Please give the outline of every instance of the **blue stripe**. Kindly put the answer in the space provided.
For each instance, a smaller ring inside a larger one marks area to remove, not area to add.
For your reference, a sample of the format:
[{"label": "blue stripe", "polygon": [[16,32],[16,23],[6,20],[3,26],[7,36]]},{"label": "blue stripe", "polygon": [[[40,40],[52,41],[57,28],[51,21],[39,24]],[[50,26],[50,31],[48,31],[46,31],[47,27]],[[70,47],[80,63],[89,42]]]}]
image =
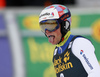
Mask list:
[{"label": "blue stripe", "polygon": [[[70,36],[66,42],[63,46],[60,46],[60,49],[58,46],[58,54],[60,54],[65,51],[65,50],[70,42],[74,36],[75,35],[70,35]],[[62,48],[62,52],[61,50]]]}]

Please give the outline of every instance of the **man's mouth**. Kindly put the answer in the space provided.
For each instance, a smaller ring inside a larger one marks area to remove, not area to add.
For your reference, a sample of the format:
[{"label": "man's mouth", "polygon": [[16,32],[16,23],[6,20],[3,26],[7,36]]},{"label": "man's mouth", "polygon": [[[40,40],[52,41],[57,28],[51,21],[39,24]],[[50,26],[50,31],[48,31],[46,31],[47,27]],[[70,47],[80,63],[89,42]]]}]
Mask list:
[{"label": "man's mouth", "polygon": [[50,43],[53,43],[54,41],[55,36],[54,35],[51,35],[47,36],[49,40]]}]

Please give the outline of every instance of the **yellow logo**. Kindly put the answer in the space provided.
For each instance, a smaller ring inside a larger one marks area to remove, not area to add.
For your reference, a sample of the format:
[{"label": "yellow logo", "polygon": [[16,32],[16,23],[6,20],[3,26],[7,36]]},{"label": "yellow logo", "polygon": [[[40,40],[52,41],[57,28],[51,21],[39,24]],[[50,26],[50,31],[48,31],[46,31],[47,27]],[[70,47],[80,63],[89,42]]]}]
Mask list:
[{"label": "yellow logo", "polygon": [[29,15],[31,16],[26,16],[23,21],[23,24],[25,28],[33,30],[40,30],[39,23],[39,17],[36,15]]},{"label": "yellow logo", "polygon": [[63,58],[59,57],[60,58],[56,60],[55,58],[54,61],[54,66],[55,66],[61,63],[61,59]]},{"label": "yellow logo", "polygon": [[70,52],[69,54],[68,50],[64,56],[64,62],[66,63],[69,59],[70,57],[69,56]]},{"label": "yellow logo", "polygon": [[92,32],[94,39],[96,39],[99,43],[100,41],[100,19],[99,19],[95,21],[92,28],[93,31]]},{"label": "yellow logo", "polygon": [[[57,59],[54,59],[54,65],[56,73],[58,73],[68,69],[73,68],[73,66],[71,62],[68,62],[68,61],[70,58],[70,52],[67,51],[64,55],[64,59],[63,60],[65,62],[62,62],[62,59],[60,56],[59,59],[55,60]],[[57,66],[59,67],[56,67]]]}]

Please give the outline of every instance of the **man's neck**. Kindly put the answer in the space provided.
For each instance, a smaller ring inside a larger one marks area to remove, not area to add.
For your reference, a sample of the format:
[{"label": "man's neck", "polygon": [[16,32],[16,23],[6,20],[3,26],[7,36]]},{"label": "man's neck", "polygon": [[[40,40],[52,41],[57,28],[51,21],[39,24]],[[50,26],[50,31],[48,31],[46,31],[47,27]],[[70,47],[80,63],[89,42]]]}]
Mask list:
[{"label": "man's neck", "polygon": [[63,37],[61,42],[55,46],[59,47],[62,46],[63,46],[68,39],[71,33],[69,30],[64,37]]}]

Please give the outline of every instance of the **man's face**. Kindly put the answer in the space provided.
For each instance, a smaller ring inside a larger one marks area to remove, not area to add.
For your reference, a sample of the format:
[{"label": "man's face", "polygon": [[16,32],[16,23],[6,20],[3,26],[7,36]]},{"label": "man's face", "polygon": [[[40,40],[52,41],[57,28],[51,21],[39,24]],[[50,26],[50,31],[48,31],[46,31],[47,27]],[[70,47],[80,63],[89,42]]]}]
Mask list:
[{"label": "man's face", "polygon": [[60,29],[62,27],[60,27],[56,30],[51,32],[47,30],[46,31],[45,33],[48,38],[48,41],[52,44],[54,45],[59,43],[61,39],[62,35]]}]

